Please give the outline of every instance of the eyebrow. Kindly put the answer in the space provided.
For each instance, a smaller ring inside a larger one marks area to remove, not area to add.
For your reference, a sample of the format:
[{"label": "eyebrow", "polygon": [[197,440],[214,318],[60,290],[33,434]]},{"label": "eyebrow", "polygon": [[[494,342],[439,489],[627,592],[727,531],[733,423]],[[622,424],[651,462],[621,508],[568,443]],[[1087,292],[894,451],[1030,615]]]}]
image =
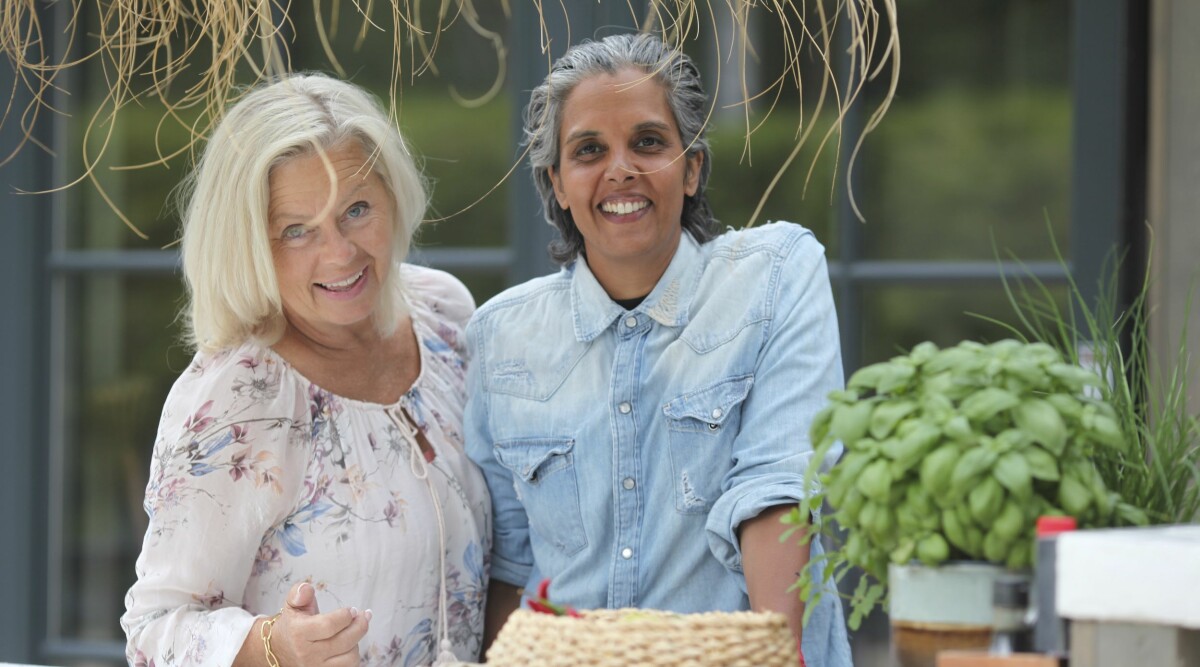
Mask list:
[{"label": "eyebrow", "polygon": [[[665,133],[669,133],[671,129],[670,125],[661,121],[646,121],[636,125],[633,132],[637,133],[649,130],[657,130]],[[600,136],[600,132],[593,130],[579,130],[571,134],[564,140],[563,144],[568,144],[584,138],[592,138]]]},{"label": "eyebrow", "polygon": [[635,126],[635,131],[639,132],[652,129],[670,133],[671,128],[669,124],[659,121],[646,121]]}]

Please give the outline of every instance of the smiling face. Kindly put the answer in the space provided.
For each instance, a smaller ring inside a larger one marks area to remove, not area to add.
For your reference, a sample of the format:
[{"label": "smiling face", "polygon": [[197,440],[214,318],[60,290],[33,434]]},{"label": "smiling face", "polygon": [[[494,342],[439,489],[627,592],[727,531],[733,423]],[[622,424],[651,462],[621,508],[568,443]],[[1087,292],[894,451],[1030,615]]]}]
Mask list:
[{"label": "smiling face", "polygon": [[336,177],[335,190],[330,207],[330,179],[325,162],[317,154],[302,154],[274,167],[270,175],[269,234],[277,279],[289,331],[295,330],[310,338],[332,340],[351,332],[367,332],[381,295],[382,287],[391,267],[395,212],[392,197],[378,174],[366,168],[368,155],[357,142],[350,140],[325,152]]},{"label": "smiling face", "polygon": [[589,268],[613,298],[631,298],[646,295],[662,275],[679,245],[684,195],[695,195],[703,155],[682,156],[685,148],[662,85],[639,70],[628,68],[611,75],[599,75],[581,81],[563,104],[560,129],[558,165],[549,171],[559,206],[569,211],[582,236]]}]

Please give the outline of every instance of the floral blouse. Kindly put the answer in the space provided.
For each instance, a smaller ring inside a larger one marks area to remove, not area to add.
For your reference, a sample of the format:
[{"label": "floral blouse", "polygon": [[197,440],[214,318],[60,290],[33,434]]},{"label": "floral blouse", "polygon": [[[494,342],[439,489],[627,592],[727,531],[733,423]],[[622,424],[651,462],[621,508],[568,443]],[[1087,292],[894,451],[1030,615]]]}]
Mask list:
[{"label": "floral blouse", "polygon": [[[475,661],[480,649],[490,541],[490,505],[483,478],[463,452],[462,414],[465,397],[465,326],[475,306],[460,282],[442,272],[403,264],[402,270],[422,365],[418,379],[396,404],[382,405],[335,396],[305,378],[270,348],[254,343],[213,354],[198,353],[168,395],[160,421],[145,500],[150,521],[121,623],[128,637],[127,658],[132,666],[231,665],[257,616],[277,613],[295,582],[311,581],[322,613],[346,606],[374,612],[368,633],[359,645],[363,665],[427,666],[435,659],[442,634],[439,607],[444,566],[449,638],[458,660]],[[430,462],[416,450],[409,419],[426,437],[434,453]],[[439,558],[439,513],[444,521],[444,561]]]}]

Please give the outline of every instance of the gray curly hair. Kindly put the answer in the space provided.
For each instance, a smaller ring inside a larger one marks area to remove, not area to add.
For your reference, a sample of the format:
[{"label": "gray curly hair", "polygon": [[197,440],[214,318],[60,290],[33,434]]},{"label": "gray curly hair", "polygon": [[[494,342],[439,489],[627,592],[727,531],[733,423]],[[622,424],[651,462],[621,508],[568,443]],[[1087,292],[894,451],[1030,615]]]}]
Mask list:
[{"label": "gray curly hair", "polygon": [[555,62],[545,80],[533,90],[524,114],[524,139],[528,146],[534,182],[542,202],[546,220],[558,229],[561,237],[550,244],[549,251],[554,261],[565,264],[576,258],[584,248],[584,240],[569,210],[564,210],[557,201],[549,171],[559,166],[559,135],[564,104],[577,85],[592,76],[610,74],[632,67],[652,75],[663,87],[689,157],[698,153],[703,155],[695,196],[685,196],[681,217],[682,228],[702,243],[717,236],[718,224],[711,211],[705,193],[705,187],[711,171],[710,149],[705,135],[707,96],[703,88],[699,72],[691,59],[679,49],[672,48],[656,35],[641,33],[613,35],[598,41],[585,41],[571,48]]}]

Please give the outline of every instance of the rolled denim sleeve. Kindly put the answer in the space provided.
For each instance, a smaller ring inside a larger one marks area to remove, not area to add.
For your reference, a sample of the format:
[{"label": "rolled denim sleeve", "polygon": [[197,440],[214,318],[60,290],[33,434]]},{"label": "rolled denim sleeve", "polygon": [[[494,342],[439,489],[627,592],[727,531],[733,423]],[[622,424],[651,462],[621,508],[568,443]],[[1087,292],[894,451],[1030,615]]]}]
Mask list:
[{"label": "rolled denim sleeve", "polygon": [[[837,321],[823,248],[809,232],[797,229],[783,250],[786,258],[773,278],[776,284],[771,327],[758,357],[753,388],[742,406],[741,429],[733,445],[733,466],[722,481],[722,496],[713,504],[706,525],[709,547],[716,558],[733,572],[742,572],[742,559],[736,531],[741,523],[774,506],[797,503],[805,499],[804,476],[814,452],[808,433],[813,417],[826,403],[828,392],[844,386]],[[841,452],[831,451],[824,464],[828,468]]]},{"label": "rolled denim sleeve", "polygon": [[489,401],[486,378],[489,366],[486,345],[493,339],[482,332],[488,327],[486,317],[478,315],[469,323],[467,330],[469,356],[473,361],[468,370],[467,381],[467,400],[464,418],[465,443],[467,454],[483,472],[492,500],[493,524],[493,536],[491,560],[491,578],[517,586],[525,586],[534,563],[529,538],[529,521],[523,505],[517,495],[512,474],[497,461],[493,450],[494,439],[491,435]]}]

